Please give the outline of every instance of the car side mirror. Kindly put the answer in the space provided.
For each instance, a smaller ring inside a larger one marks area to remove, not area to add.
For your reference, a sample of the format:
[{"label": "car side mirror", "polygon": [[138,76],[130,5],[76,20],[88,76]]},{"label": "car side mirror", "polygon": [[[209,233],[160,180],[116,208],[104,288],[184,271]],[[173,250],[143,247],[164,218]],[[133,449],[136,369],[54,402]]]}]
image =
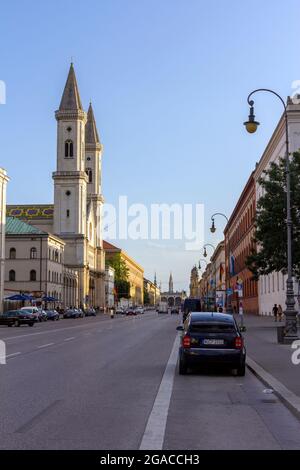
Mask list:
[{"label": "car side mirror", "polygon": [[184,329],[184,327],[183,326],[179,326],[175,329],[178,331],[183,331]]}]

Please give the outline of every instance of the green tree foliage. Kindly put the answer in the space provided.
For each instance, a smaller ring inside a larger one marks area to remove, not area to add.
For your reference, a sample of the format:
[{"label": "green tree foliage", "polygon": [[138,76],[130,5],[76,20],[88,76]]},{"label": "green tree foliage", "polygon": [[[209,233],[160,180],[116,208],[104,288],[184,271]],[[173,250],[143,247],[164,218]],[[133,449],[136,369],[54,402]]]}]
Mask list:
[{"label": "green tree foliage", "polygon": [[[255,222],[255,236],[254,241],[257,245],[257,251],[254,249],[247,259],[246,264],[253,274],[254,278],[258,279],[260,275],[266,275],[273,271],[281,271],[286,273],[287,269],[287,229],[286,222],[287,218],[286,199],[286,160],[281,158],[278,163],[271,163],[269,167],[264,173],[259,182],[263,190],[263,194],[260,198],[257,204],[257,210]],[[290,164],[291,186],[291,212],[293,225],[292,228],[292,239],[293,267],[294,275],[300,278],[300,152],[295,152],[292,157]]]},{"label": "green tree foliage", "polygon": [[129,274],[129,270],[125,262],[122,258],[120,253],[116,253],[111,259],[107,259],[106,262],[107,265],[112,267],[115,271],[115,280],[114,284],[117,298],[118,301],[120,298],[124,298],[129,299],[130,297],[130,283],[128,280]]}]

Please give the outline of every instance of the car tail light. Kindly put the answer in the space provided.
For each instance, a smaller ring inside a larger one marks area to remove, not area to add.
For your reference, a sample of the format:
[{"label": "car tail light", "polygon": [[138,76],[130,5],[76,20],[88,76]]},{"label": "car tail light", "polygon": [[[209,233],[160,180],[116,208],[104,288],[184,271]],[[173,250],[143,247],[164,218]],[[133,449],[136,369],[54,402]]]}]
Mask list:
[{"label": "car tail light", "polygon": [[185,335],[182,340],[182,344],[184,348],[190,348],[191,344],[191,338],[187,335]]},{"label": "car tail light", "polygon": [[242,349],[243,347],[243,338],[239,336],[235,338],[235,348],[238,349]]}]

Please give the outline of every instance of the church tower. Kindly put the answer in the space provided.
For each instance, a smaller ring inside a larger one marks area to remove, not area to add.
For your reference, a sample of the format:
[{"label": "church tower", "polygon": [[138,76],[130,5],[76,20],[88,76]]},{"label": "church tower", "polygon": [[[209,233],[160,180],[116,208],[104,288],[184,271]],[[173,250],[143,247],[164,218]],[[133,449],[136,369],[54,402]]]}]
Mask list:
[{"label": "church tower", "polygon": [[88,304],[89,292],[88,246],[87,239],[87,193],[88,177],[85,170],[85,126],[87,118],[82,106],[73,64],[71,63],[67,80],[59,108],[55,114],[57,122],[57,171],[53,173],[54,187],[54,233],[66,242],[64,264],[78,271],[78,294],[80,305],[84,306]]},{"label": "church tower", "polygon": [[170,273],[169,282],[169,293],[173,293],[173,282],[172,273]]},{"label": "church tower", "polygon": [[102,208],[104,200],[102,195],[101,182],[102,148],[95,120],[92,104],[90,103],[87,116],[87,121],[85,127],[85,170],[88,177],[87,192],[87,226],[89,245],[89,266],[91,275],[91,279],[89,296],[93,301],[94,305],[102,305],[101,299],[105,297],[105,284],[103,274],[105,270],[105,264],[102,235]]},{"label": "church tower", "polygon": [[57,171],[53,173],[54,187],[54,233],[60,236],[69,235],[86,235],[87,182],[88,178],[85,171],[85,134],[86,114],[83,109],[81,102],[73,64],[71,64],[67,80],[62,97],[59,109],[55,114],[57,122]]}]

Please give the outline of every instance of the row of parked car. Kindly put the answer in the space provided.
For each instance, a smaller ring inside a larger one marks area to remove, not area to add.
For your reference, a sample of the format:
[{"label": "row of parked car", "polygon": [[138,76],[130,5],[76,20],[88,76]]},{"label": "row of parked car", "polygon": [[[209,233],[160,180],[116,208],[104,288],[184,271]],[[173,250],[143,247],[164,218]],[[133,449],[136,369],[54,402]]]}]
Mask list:
[{"label": "row of parked car", "polygon": [[35,323],[40,322],[49,321],[47,320],[57,321],[61,318],[82,318],[86,316],[96,316],[96,310],[92,308],[87,310],[77,309],[75,308],[71,309],[67,309],[63,311],[58,311],[54,309],[49,309],[45,310],[39,309],[36,307],[27,306],[29,307],[23,307],[17,310],[11,310],[4,313],[0,315],[0,325],[14,326],[18,327],[25,324],[32,327]]},{"label": "row of parked car", "polygon": [[132,307],[124,308],[120,307],[116,309],[116,314],[120,314],[129,316],[133,315],[134,316],[140,314],[144,314],[145,310],[144,308],[139,306],[140,307]]}]

